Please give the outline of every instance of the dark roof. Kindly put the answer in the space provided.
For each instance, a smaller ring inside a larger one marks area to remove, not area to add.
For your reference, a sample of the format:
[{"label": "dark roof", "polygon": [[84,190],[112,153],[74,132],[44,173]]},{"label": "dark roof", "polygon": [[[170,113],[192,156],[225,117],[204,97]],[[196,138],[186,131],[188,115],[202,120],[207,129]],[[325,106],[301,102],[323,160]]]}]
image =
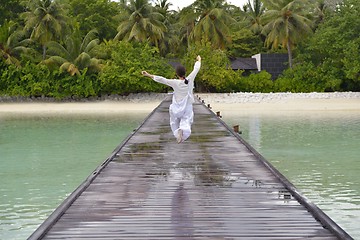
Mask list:
[{"label": "dark roof", "polygon": [[245,70],[257,70],[257,66],[256,59],[254,58],[236,58],[232,60],[231,61],[231,68],[234,70],[240,70],[238,69]]}]

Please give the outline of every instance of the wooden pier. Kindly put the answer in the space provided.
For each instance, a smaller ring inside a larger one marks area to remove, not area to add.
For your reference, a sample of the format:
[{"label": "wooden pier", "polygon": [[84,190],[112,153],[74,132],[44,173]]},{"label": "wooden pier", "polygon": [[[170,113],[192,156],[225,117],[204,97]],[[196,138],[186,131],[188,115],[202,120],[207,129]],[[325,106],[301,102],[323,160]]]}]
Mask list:
[{"label": "wooden pier", "polygon": [[352,239],[349,235],[318,208],[299,193],[291,183],[235,132],[203,104],[198,101],[194,104],[195,119],[191,136],[185,143],[177,144],[170,130],[168,109],[170,102],[170,97],[161,103],[129,137],[67,198],[28,239],[201,239]]}]

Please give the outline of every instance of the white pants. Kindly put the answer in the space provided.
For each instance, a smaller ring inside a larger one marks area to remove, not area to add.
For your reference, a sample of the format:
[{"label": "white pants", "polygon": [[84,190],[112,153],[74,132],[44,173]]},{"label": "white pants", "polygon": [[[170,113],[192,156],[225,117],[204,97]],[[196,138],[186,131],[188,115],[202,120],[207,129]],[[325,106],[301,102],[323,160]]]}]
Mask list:
[{"label": "white pants", "polygon": [[193,122],[193,116],[194,116],[192,103],[189,98],[190,97],[186,97],[180,102],[178,103],[173,97],[173,101],[169,108],[170,118],[170,125],[174,136],[176,137],[178,136],[178,132],[180,129],[183,131],[183,135],[182,139],[185,140],[191,135],[191,126]]}]

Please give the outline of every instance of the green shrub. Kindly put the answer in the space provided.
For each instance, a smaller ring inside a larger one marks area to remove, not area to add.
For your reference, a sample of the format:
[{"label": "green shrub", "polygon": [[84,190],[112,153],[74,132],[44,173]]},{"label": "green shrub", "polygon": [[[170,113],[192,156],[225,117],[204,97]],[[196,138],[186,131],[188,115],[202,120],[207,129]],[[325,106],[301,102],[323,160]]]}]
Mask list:
[{"label": "green shrub", "polygon": [[169,78],[175,77],[175,70],[167,63],[165,59],[161,58],[156,48],[151,47],[147,44],[143,44],[126,42],[120,41],[122,42],[109,42],[106,47],[112,50],[111,58],[108,62],[100,76],[101,94],[116,94],[125,95],[130,93],[147,92],[163,92],[169,89],[167,86],[157,83],[150,79],[142,76],[140,71],[145,70],[152,74],[159,75]]},{"label": "green shrub", "polygon": [[43,96],[48,97],[54,97],[58,99],[61,99],[73,96],[81,98],[98,95],[99,90],[99,85],[97,75],[88,75],[86,69],[82,71],[80,76],[70,76],[66,73],[61,73],[57,70],[52,72],[44,65],[27,62],[23,67],[19,68],[13,65],[8,65],[3,70],[0,81],[0,93],[4,95],[30,97],[39,97]]},{"label": "green shrub", "polygon": [[296,65],[293,69],[288,69],[275,81],[274,86],[274,91],[283,92],[315,92],[336,91],[340,90],[340,86],[341,82],[340,78],[334,77],[337,74],[329,74],[331,71],[331,69],[325,69],[325,65],[316,67],[310,62]]},{"label": "green shrub", "polygon": [[272,92],[273,90],[273,82],[271,78],[271,74],[265,71],[261,71],[260,73],[253,73],[251,74],[247,77],[242,77],[238,85],[238,89],[244,92]]},{"label": "green shrub", "polygon": [[225,52],[221,50],[213,50],[209,44],[199,45],[192,46],[184,57],[183,62],[186,67],[188,75],[192,71],[195,60],[197,55],[200,55],[202,58],[202,66],[199,72],[195,81],[196,91],[201,92],[232,92],[237,91],[237,84],[240,79],[242,71],[234,72],[230,67],[230,62]]},{"label": "green shrub", "polygon": [[87,73],[87,69],[84,69],[80,75],[71,76],[66,73],[58,71],[53,72],[52,86],[52,90],[50,96],[58,99],[62,99],[70,97],[81,98],[85,98],[93,96],[98,96],[100,89],[99,85],[100,85],[97,74],[93,74],[89,75]]},{"label": "green shrub", "polygon": [[50,85],[48,79],[51,73],[46,66],[33,64],[34,63],[27,62],[24,66],[20,68],[13,65],[8,65],[4,70],[1,75],[0,84],[1,92],[7,95],[14,96],[24,96],[26,97],[47,95],[50,89]]}]

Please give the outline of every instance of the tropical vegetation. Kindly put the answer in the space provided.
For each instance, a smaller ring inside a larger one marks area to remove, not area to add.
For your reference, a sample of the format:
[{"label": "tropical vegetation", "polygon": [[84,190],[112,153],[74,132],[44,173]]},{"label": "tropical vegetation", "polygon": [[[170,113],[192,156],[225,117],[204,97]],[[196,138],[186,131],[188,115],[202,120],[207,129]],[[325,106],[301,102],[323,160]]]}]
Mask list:
[{"label": "tropical vegetation", "polygon": [[[175,9],[168,0],[117,0],[0,0],[0,96],[51,97],[59,99],[97,97],[112,94],[123,95],[140,92],[167,92],[169,88],[141,76],[140,71],[144,70],[170,78],[175,77],[171,62],[181,62],[190,70],[197,54],[203,56],[203,66],[197,78],[196,91],[205,92],[228,92],[241,91],[264,92],[287,91],[295,92],[328,91],[360,91],[360,2],[356,0],[250,0],[241,7],[235,6],[224,0],[196,0],[190,5],[182,9]],[[267,71],[251,72],[230,69],[231,59],[238,58],[247,58],[259,53],[280,53],[288,55],[288,68],[276,80]]]}]

